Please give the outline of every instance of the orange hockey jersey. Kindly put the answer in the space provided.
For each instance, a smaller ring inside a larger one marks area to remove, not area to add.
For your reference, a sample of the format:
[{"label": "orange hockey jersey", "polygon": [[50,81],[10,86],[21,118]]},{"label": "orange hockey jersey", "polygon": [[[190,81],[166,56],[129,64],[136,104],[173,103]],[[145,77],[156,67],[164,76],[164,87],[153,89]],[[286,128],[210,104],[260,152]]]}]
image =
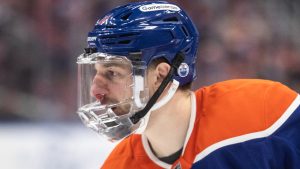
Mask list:
[{"label": "orange hockey jersey", "polygon": [[136,134],[132,135],[120,142],[112,152],[101,168],[104,169],[159,169],[163,168],[182,169],[230,169],[234,168],[243,169],[285,168],[292,169],[300,169],[300,98],[297,93],[285,86],[279,83],[265,80],[230,80],[199,89],[193,93],[192,108],[189,127],[181,156],[177,161],[170,165],[159,160],[152,152],[145,136]]}]

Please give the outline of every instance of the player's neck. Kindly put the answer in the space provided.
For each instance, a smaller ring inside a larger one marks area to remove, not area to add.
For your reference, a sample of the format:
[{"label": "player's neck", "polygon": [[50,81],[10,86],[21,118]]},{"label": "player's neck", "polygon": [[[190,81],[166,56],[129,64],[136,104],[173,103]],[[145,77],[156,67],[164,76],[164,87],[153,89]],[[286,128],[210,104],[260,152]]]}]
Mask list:
[{"label": "player's neck", "polygon": [[158,157],[162,157],[167,156],[179,150],[183,146],[185,139],[188,127],[190,117],[191,109],[191,93],[186,91],[177,91],[172,99],[165,105],[159,109],[151,113],[150,119],[146,129],[145,134],[151,144],[153,149]]}]

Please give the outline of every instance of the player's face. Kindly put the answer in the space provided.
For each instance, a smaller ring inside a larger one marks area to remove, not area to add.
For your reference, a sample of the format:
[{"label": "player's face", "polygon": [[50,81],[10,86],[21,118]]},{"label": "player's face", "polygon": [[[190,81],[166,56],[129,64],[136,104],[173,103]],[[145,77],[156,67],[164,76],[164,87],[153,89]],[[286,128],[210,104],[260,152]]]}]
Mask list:
[{"label": "player's face", "polygon": [[[95,75],[92,84],[90,94],[98,100],[103,105],[107,105],[116,104],[127,99],[131,98],[132,94],[131,83],[132,85],[132,71],[129,65],[124,64],[110,63],[97,64],[95,66]],[[129,112],[130,105],[127,104],[112,108],[116,115],[123,115]]]}]

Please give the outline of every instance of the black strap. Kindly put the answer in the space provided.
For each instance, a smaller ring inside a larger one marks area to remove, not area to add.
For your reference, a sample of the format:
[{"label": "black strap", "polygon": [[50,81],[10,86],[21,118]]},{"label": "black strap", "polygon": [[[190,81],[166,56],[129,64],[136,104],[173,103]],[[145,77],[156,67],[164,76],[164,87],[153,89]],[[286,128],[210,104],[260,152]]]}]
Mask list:
[{"label": "black strap", "polygon": [[[182,148],[172,154],[171,154],[168,156],[162,157],[158,157],[158,159],[166,163],[172,165],[181,155],[183,150],[183,146]],[[154,155],[157,156],[157,155],[154,150],[150,142],[149,141],[148,139],[148,143],[151,150]]]},{"label": "black strap", "polygon": [[181,149],[180,149],[176,152],[168,156],[164,157],[159,157],[159,161],[160,160],[171,165],[178,159],[179,159],[180,155],[181,156],[183,149],[182,147]]},{"label": "black strap", "polygon": [[173,61],[172,60],[171,68],[168,74],[162,82],[158,89],[157,89],[144,108],[144,109],[141,110],[137,112],[131,117],[130,118],[132,122],[132,123],[136,124],[140,119],[144,117],[156,102],[170,81],[172,80],[175,73],[175,72],[183,61],[184,59],[184,54],[180,52],[181,53],[176,54],[176,55]]}]

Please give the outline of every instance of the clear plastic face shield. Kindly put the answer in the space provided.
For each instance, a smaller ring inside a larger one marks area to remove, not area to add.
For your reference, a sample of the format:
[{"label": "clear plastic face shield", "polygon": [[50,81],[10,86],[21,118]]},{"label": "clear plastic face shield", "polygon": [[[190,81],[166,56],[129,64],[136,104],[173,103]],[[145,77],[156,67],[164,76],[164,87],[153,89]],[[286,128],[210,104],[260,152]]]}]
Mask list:
[{"label": "clear plastic face shield", "polygon": [[77,60],[78,68],[78,90],[79,95],[78,99],[79,108],[77,112],[84,124],[98,133],[106,137],[108,140],[113,141],[119,140],[134,132],[142,123],[133,124],[129,118],[136,112],[144,108],[148,100],[148,90],[146,86],[146,81],[145,77],[146,73],[146,65],[142,62],[132,62],[124,56],[118,56],[101,53],[94,53],[92,54],[83,54],[79,56]]}]

